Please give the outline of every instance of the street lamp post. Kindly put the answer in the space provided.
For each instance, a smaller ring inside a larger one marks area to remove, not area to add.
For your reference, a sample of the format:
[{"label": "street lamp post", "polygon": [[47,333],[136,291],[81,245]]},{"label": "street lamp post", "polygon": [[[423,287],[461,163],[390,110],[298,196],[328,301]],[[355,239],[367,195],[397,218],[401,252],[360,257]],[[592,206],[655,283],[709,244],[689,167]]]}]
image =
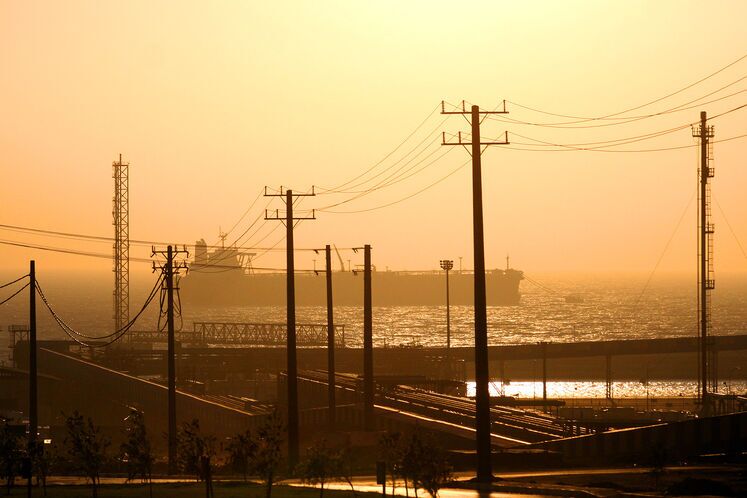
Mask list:
[{"label": "street lamp post", "polygon": [[446,299],[447,321],[447,351],[450,351],[450,303],[449,280],[449,272],[453,267],[453,260],[440,260],[440,267],[445,270],[446,276]]}]

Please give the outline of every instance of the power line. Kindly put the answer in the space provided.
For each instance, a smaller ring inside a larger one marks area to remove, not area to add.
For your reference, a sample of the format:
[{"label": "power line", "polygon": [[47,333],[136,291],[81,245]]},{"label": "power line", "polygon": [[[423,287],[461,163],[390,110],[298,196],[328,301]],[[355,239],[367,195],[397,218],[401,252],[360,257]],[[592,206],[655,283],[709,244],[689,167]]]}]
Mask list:
[{"label": "power line", "polygon": [[[4,224],[0,224],[0,229],[21,232],[27,232],[60,237],[65,238],[79,239],[111,243],[115,241],[115,238],[111,237],[74,233],[20,226]],[[145,245],[149,246],[154,245],[164,244],[163,242],[142,240],[130,240],[130,244]]]},{"label": "power line", "polygon": [[337,190],[359,179],[375,169],[390,157],[410,139],[436,112],[440,106],[436,105],[414,130],[409,134],[391,151],[369,168],[360,174],[347,181],[340,184],[334,187],[329,188],[317,187],[324,191],[332,191]]},{"label": "power line", "polygon": [[741,109],[747,107],[747,104],[743,104],[741,105],[733,108],[719,114],[712,116],[711,117],[707,119],[709,121],[720,117],[730,113]]},{"label": "power line", "polygon": [[621,111],[606,115],[594,117],[585,117],[549,112],[516,103],[517,102],[507,101],[513,105],[535,112],[553,116],[584,121],[594,121],[606,119],[621,115],[636,110],[643,108],[666,99],[683,92],[717,75],[747,58],[747,54],[745,54],[732,62],[712,73],[680,89],[648,102]]},{"label": "power line", "polygon": [[637,308],[643,296],[648,289],[653,277],[661,263],[686,215],[688,210],[694,199],[697,191],[697,188],[691,196],[677,222],[661,253],[647,279],[639,295],[634,304],[634,308]]},{"label": "power line", "polygon": [[[393,163],[372,176],[355,184],[348,186],[346,190],[327,190],[319,194],[322,195],[354,193],[364,192],[369,189],[354,190],[373,181],[380,176],[391,170],[411,156],[404,164],[395,170],[395,174],[400,171],[406,166],[420,157],[432,144],[437,142],[438,138],[437,130],[443,126],[448,117],[442,120],[417,144],[408,152]],[[419,161],[415,164],[418,164],[429,157],[433,155],[435,150]],[[427,139],[432,139],[428,144],[413,155],[411,155],[429,140]],[[386,179],[391,178],[391,173]],[[381,184],[380,180],[377,185]]]},{"label": "power line", "polygon": [[722,216],[728,227],[730,232],[734,238],[743,256],[747,259],[747,254],[736,233],[728,219],[723,209],[718,200],[714,196],[713,198]]},{"label": "power line", "polygon": [[[243,220],[248,214],[254,206],[258,200],[262,197],[262,190],[260,190],[257,196],[236,222],[234,224],[224,235],[229,235]],[[217,246],[217,241],[216,244]]]},{"label": "power line", "polygon": [[[558,149],[544,149],[506,146],[502,148],[515,150],[537,152],[564,152],[585,151],[594,152],[617,153],[639,153],[667,151],[692,148],[698,146],[698,144],[693,144],[655,148],[641,149],[618,149],[614,150],[598,148],[585,148],[566,146],[559,144],[554,144]],[[747,134],[742,134],[724,139],[714,140],[710,143],[721,143],[741,139],[747,137]],[[541,145],[528,143],[516,142],[511,143],[531,147],[541,147]]]},{"label": "power line", "polygon": [[[263,209],[247,228],[242,233],[242,234],[237,237],[231,245],[235,246],[241,239],[245,237],[250,230],[261,220],[263,219],[263,212],[269,205],[271,201],[268,202]],[[251,234],[245,241],[246,242],[252,238],[257,232],[261,226]],[[260,192],[260,197],[262,194]]]},{"label": "power line", "polygon": [[560,293],[546,286],[524,274],[524,278],[531,283],[548,293],[555,295],[561,295]]},{"label": "power line", "polygon": [[[557,144],[533,138],[514,132],[511,133],[527,140],[531,140],[542,144],[536,146],[562,147],[587,150],[594,149],[600,149],[633,143],[655,138],[682,130],[693,125],[693,123],[683,125],[667,129],[636,136],[607,140],[593,142],[562,144]],[[747,107],[747,104],[743,104],[711,117],[709,121]],[[581,147],[588,145],[596,145],[599,147]]]},{"label": "power line", "polygon": [[[599,149],[639,142],[676,132],[691,127],[690,123],[676,127],[647,134],[611,140],[583,143],[561,144],[557,144],[529,137],[518,133],[512,132],[512,134],[525,139],[537,142],[543,146],[566,147],[572,148],[595,149]],[[596,145],[596,147],[581,147],[587,145]]]},{"label": "power line", "polygon": [[[407,155],[370,178],[364,181],[352,186],[345,190],[328,191],[323,193],[324,195],[335,194],[356,194],[370,190],[365,188],[360,190],[352,190],[366,184],[388,171],[405,159]],[[400,171],[404,167],[411,163],[424,153],[429,147],[438,142],[438,136],[434,134],[435,130],[422,142],[416,147],[419,147],[428,138],[432,137],[432,139],[423,149],[397,169],[394,174]],[[434,154],[436,152],[433,151],[416,164],[418,164]],[[392,176],[391,173],[384,181]],[[377,185],[381,183],[383,181],[378,181]]]},{"label": "power line", "polygon": [[26,283],[25,285],[12,294],[12,295],[0,302],[0,305],[2,305],[14,298],[16,296],[30,285],[30,283]]},{"label": "power line", "polygon": [[[116,240],[112,237],[100,236],[87,234],[75,233],[21,226],[4,224],[0,224],[0,230],[12,231],[22,233],[29,233],[69,239],[99,242],[111,243]],[[130,240],[130,243],[150,247],[156,245],[167,245],[171,244],[177,246],[185,246],[190,244],[157,241],[139,240]],[[259,249],[255,247],[237,246],[238,249]],[[220,246],[206,245],[207,249],[217,249],[222,247]],[[111,259],[111,254],[106,257]]]},{"label": "power line", "polygon": [[571,126],[567,126],[576,123],[582,123],[587,121],[572,121],[548,123],[526,121],[508,117],[502,117],[494,116],[489,118],[500,122],[542,127],[562,129],[587,129],[623,125],[649,118],[656,117],[692,109],[700,107],[733,97],[747,91],[747,89],[743,89],[733,93],[705,102],[698,102],[704,99],[720,92],[727,88],[747,79],[747,75],[742,77],[723,86],[716,90],[689,101],[661,111],[653,113],[635,116],[630,116],[615,118],[608,118],[616,122],[589,125]]},{"label": "power line", "polygon": [[366,212],[372,211],[384,208],[403,202],[416,196],[430,189],[453,175],[469,163],[469,161],[466,161],[444,176],[429,184],[417,191],[399,199],[388,203],[365,209],[345,211],[340,211],[325,209],[318,209],[318,211],[322,212],[338,214],[348,214]]},{"label": "power line", "polygon": [[[53,247],[33,244],[23,243],[15,241],[4,240],[0,240],[0,244],[46,251],[83,256],[92,257],[111,260],[112,258],[111,254],[98,253],[62,248]],[[130,258],[131,261],[140,262],[145,262],[150,263],[150,261],[142,258]]]},{"label": "power line", "polygon": [[26,274],[14,280],[9,282],[2,285],[0,285],[0,289],[7,287],[16,283],[28,277],[30,275]]},{"label": "power line", "polygon": [[[376,191],[390,186],[405,180],[421,172],[434,164],[447,155],[452,150],[447,148],[447,150],[412,173],[411,171],[423,161],[417,163],[403,172],[398,176],[392,179],[391,175],[369,189],[362,191],[357,195],[351,197],[335,203],[330,204],[318,209],[321,210],[326,210],[330,208],[339,206],[356,200]],[[441,149],[436,149],[431,153],[423,159],[424,160],[436,153]],[[390,179],[387,183],[381,183]]]},{"label": "power line", "polygon": [[52,308],[43,291],[37,279],[36,288],[37,292],[49,310],[55,320],[66,332],[71,337],[75,336],[91,340],[100,340],[109,339],[113,337],[117,340],[123,336],[132,327],[148,306],[156,294],[163,279],[159,277],[145,302],[137,314],[125,324],[113,332],[102,336],[93,336],[85,334],[76,330],[65,322]]}]

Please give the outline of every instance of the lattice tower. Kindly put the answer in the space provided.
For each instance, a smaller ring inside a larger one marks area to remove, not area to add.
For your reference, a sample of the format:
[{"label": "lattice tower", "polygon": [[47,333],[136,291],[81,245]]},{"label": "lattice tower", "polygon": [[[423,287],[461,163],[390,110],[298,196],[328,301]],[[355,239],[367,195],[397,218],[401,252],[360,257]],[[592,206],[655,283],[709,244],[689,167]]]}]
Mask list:
[{"label": "lattice tower", "polygon": [[129,183],[128,179],[129,173],[129,163],[123,163],[121,153],[118,161],[113,162],[114,194],[113,205],[114,242],[113,247],[113,269],[115,280],[113,295],[114,321],[114,329],[119,331],[129,320],[129,212],[128,203],[129,197],[128,193]]}]

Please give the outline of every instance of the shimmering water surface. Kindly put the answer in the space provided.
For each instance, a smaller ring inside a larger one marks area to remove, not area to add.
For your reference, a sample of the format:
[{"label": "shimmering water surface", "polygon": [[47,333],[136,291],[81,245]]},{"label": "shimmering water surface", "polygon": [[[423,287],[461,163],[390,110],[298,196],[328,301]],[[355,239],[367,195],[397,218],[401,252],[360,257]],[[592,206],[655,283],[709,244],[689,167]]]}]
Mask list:
[{"label": "shimmering water surface", "polygon": [[[600,340],[696,336],[696,288],[692,277],[656,277],[645,289],[646,276],[630,277],[567,274],[563,275],[530,275],[542,288],[527,280],[521,283],[521,305],[488,308],[489,340],[490,345],[533,343],[540,341],[565,342]],[[108,333],[112,327],[112,286],[108,278],[96,278],[83,281],[79,278],[45,277],[41,274],[39,279],[52,305],[69,324],[90,334]],[[376,307],[373,313],[375,346],[421,345],[426,346],[446,345],[446,306],[430,307]],[[747,321],[747,277],[734,275],[720,277],[713,295],[713,330],[716,335],[744,334]],[[285,322],[285,307],[226,306],[185,306],[183,310],[183,326],[190,329],[194,321]],[[467,346],[473,343],[473,312],[471,306],[451,306],[452,346]],[[362,342],[362,308],[338,306],[335,310],[336,323],[345,325],[347,346],[360,346]],[[19,297],[0,308],[0,325],[26,322],[28,296],[23,292]],[[550,395],[568,395],[568,391],[586,396],[604,395],[604,384],[586,383],[551,383]],[[139,308],[155,277],[148,275],[138,275],[132,279],[131,315]],[[64,335],[39,302],[39,338],[60,340]],[[299,307],[296,314],[298,323],[326,323],[326,309],[322,307]],[[158,305],[156,300],[135,328],[152,329],[157,325]],[[515,393],[525,397],[542,390],[531,383],[517,383],[506,387],[506,394]],[[624,383],[616,388],[616,394],[641,395],[642,383]],[[662,382],[664,391],[670,395],[694,391],[691,387]],[[581,296],[582,302],[569,304],[564,297],[572,294]],[[7,349],[7,334],[1,334],[0,347]],[[657,383],[650,383],[649,392],[660,389]],[[2,289],[1,300],[11,293],[9,289]],[[9,280],[15,275],[5,274],[1,281]]]},{"label": "shimmering water surface", "polygon": [[[691,397],[697,394],[697,386],[695,382],[689,381],[652,381],[646,382],[642,380],[638,382],[626,381],[613,382],[613,394],[615,399],[630,398],[662,398]],[[606,385],[604,381],[548,381],[547,386],[547,394],[549,398],[606,398]],[[511,396],[524,399],[532,399],[543,398],[543,386],[541,381],[512,382],[504,384],[498,381],[490,383],[490,396]],[[720,392],[725,393],[747,393],[747,382],[743,381],[729,380],[724,383]],[[467,396],[475,396],[475,382],[467,382]]]}]

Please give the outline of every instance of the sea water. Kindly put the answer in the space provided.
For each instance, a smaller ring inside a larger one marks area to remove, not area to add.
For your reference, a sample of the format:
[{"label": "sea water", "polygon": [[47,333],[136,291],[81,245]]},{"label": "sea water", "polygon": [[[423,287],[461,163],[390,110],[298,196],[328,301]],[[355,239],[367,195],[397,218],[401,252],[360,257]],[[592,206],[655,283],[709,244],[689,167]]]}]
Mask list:
[{"label": "sea water", "polygon": [[[521,284],[521,305],[515,306],[487,307],[489,345],[529,344],[541,341],[565,342],[697,336],[697,291],[694,279],[689,276],[668,276],[655,278],[646,286],[647,276],[548,274],[532,276]],[[82,278],[72,275],[55,275],[38,279],[52,307],[71,326],[89,335],[105,335],[112,331],[112,283],[109,276]],[[422,307],[375,307],[373,311],[374,343],[377,347],[421,346],[444,346],[446,342],[446,305]],[[747,334],[747,276],[732,275],[719,278],[712,302],[712,332],[716,335]],[[220,306],[184,306],[176,325],[190,330],[194,321],[285,323],[286,307]],[[646,391],[653,396],[677,396],[694,394],[694,383],[658,382],[623,383],[613,386],[616,396],[642,396]],[[451,306],[451,345],[456,346],[471,346],[475,337],[472,306]],[[362,344],[363,311],[357,307],[335,307],[335,323],[345,326],[345,344],[353,348]],[[548,396],[604,397],[605,383],[578,383],[550,382]],[[0,326],[27,323],[28,292],[23,293],[0,308]],[[132,277],[130,316],[137,314],[156,277],[143,274]],[[65,335],[49,314],[41,300],[37,300],[38,318],[38,335],[40,339],[65,339]],[[516,394],[524,397],[541,396],[541,383],[527,382],[493,387],[493,393]],[[153,330],[158,325],[160,300],[158,296],[141,317],[134,329]],[[297,323],[326,323],[326,307],[297,308]],[[0,336],[0,350],[8,351],[8,335],[4,331]],[[744,383],[732,382],[728,389],[745,392]],[[567,302],[565,296],[579,295],[582,302]],[[0,301],[13,292],[8,288],[0,290]],[[3,282],[12,279],[12,274],[2,274]]]}]

